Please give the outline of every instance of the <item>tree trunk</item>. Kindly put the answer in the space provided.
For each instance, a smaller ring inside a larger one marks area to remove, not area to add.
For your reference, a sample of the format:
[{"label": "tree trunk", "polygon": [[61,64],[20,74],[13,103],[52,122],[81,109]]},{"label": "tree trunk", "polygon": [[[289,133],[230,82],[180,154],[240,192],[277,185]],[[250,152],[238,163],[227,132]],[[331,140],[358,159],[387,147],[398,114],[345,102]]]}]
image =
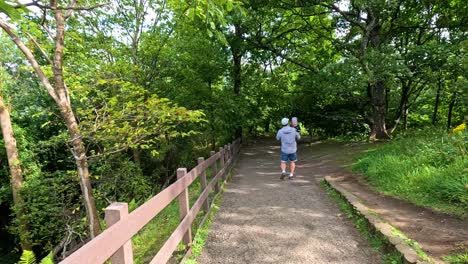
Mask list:
[{"label": "tree trunk", "polygon": [[[215,122],[214,113],[214,108],[212,104],[209,104],[209,114],[208,112],[209,118],[209,124],[211,131],[211,141],[211,150],[216,151],[216,132],[214,122]],[[210,81],[208,81],[208,86],[210,93],[211,100],[214,101],[214,98],[212,88],[212,82]]]},{"label": "tree trunk", "polygon": [[[369,80],[371,88],[371,102],[373,109],[373,124],[369,138],[371,141],[380,140],[390,139],[389,135],[386,128],[386,86],[384,80],[379,75],[371,77],[374,79]],[[377,12],[373,12],[372,10],[368,10],[367,26],[369,34],[370,45],[375,49],[379,50],[381,42],[381,35],[379,22],[379,18],[376,16]],[[374,71],[372,75],[376,75]]]},{"label": "tree trunk", "polygon": [[[241,62],[243,53],[242,48],[242,32],[241,27],[239,22],[234,22],[234,35],[231,40],[230,45],[233,58],[233,70],[232,74],[233,82],[233,90],[235,95],[240,95],[241,91],[242,79],[241,71],[242,73],[242,67]],[[235,138],[240,138],[242,135],[242,126],[238,126],[235,131]]]},{"label": "tree trunk", "polygon": [[233,71],[234,93],[239,96],[241,89],[241,69],[242,49],[241,45],[242,39],[242,34],[240,26],[240,24],[236,23],[234,23],[234,30],[235,30],[234,34],[233,39],[231,42],[231,47],[233,59]]},{"label": "tree trunk", "polygon": [[373,91],[371,101],[373,108],[373,124],[371,132],[369,138],[372,141],[390,139],[386,128],[385,115],[386,110],[385,97],[385,85],[383,81],[379,80],[374,84],[372,85]]},{"label": "tree trunk", "polygon": [[454,106],[456,102],[457,96],[457,92],[453,92],[449,105],[447,120],[447,130],[450,130],[451,128],[452,118],[452,114]]},{"label": "tree trunk", "polygon": [[[65,22],[63,11],[55,9],[54,14],[57,26],[55,40],[55,46],[53,63],[53,67],[52,67],[55,85],[54,89],[58,97],[59,102],[58,103],[62,117],[66,124],[70,138],[70,141],[73,148],[73,154],[76,164],[85,206],[89,223],[90,236],[93,238],[99,234],[101,230],[98,213],[96,208],[91,185],[86,152],[82,138],[81,132],[74,113],[72,109],[67,87],[65,85],[63,74],[63,56],[64,44]],[[55,1],[51,1],[53,6],[56,5]]]},{"label": "tree trunk", "polygon": [[432,118],[432,125],[435,125],[437,121],[437,117],[438,109],[440,101],[440,96],[442,84],[441,86],[441,79],[439,75],[438,83],[438,87],[435,101],[434,106],[434,110]]},{"label": "tree trunk", "polygon": [[403,108],[404,106],[403,118],[403,122],[404,130],[406,131],[408,128],[408,122],[407,122],[409,110],[408,109],[407,103],[406,101],[404,105]]},{"label": "tree trunk", "polygon": [[63,102],[60,106],[60,112],[66,124],[70,138],[71,138],[70,142],[72,146],[72,151],[77,168],[82,194],[89,224],[90,235],[92,239],[99,234],[101,230],[99,219],[92,191],[86,153],[81,134],[74,114],[70,106],[67,102]]},{"label": "tree trunk", "polygon": [[400,122],[400,120],[403,115],[404,118],[405,114],[405,111],[407,111],[407,105],[409,97],[409,93],[412,82],[410,79],[408,82],[402,81],[402,89],[400,101],[398,110],[395,119],[393,128],[389,131],[391,135],[396,129]]},{"label": "tree trunk", "polygon": [[132,148],[133,155],[133,159],[136,165],[137,163],[138,167],[141,167],[142,162],[141,159],[141,149],[137,148]]},{"label": "tree trunk", "polygon": [[21,207],[20,207],[24,202],[20,194],[20,191],[23,185],[22,169],[21,169],[17,146],[12,127],[11,120],[8,108],[4,104],[3,99],[0,95],[0,123],[5,146],[7,155],[11,178],[11,185],[13,198],[13,202],[16,208],[16,215],[20,222],[19,230],[20,234],[20,242],[22,250],[31,250],[32,246],[28,238],[28,225],[22,218],[23,213]]}]

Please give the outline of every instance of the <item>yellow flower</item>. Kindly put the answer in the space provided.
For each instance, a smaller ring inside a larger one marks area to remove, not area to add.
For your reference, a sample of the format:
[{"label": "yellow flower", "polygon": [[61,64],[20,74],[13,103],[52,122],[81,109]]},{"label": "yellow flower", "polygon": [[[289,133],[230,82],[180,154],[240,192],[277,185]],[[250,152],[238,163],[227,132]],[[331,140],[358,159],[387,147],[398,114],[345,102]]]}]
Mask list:
[{"label": "yellow flower", "polygon": [[466,129],[467,125],[464,123],[461,124],[454,128],[452,132],[455,133],[453,134],[459,133]]}]

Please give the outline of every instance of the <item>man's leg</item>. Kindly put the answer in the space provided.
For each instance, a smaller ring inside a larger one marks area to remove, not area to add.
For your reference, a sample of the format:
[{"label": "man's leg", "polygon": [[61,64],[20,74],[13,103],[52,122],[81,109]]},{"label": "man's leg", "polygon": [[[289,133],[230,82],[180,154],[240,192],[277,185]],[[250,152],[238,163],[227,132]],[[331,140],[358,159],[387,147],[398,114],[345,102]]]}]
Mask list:
[{"label": "man's leg", "polygon": [[295,161],[291,161],[290,163],[291,175],[294,175],[296,164],[295,166]]},{"label": "man's leg", "polygon": [[280,178],[282,180],[284,179],[287,174],[286,171],[286,162],[282,161],[281,162],[281,168],[282,172]]},{"label": "man's leg", "polygon": [[282,171],[280,179],[283,180],[286,175],[287,175],[286,170],[287,155],[285,153],[281,152],[281,169]]},{"label": "man's leg", "polygon": [[285,161],[281,161],[281,167],[282,173],[285,173],[286,171],[286,162]]},{"label": "man's leg", "polygon": [[297,161],[297,154],[295,153],[291,154],[290,154],[289,158],[290,162],[290,173],[289,177],[290,179],[294,177],[295,170],[296,166],[295,162]]}]

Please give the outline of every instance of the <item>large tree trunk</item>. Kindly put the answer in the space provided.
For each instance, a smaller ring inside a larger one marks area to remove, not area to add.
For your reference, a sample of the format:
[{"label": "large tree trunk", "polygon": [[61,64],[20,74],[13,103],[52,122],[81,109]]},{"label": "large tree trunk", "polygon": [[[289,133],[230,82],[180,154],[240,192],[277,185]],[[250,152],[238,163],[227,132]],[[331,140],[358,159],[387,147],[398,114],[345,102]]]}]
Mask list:
[{"label": "large tree trunk", "polygon": [[457,92],[453,92],[449,105],[448,111],[447,122],[447,130],[450,130],[452,121],[452,114],[453,110],[457,97]]},{"label": "large tree trunk", "polygon": [[[230,45],[233,58],[233,69],[232,73],[233,83],[233,90],[235,95],[240,95],[241,91],[242,79],[241,71],[242,73],[242,67],[241,62],[243,54],[242,43],[242,32],[241,27],[239,22],[234,22],[234,35],[230,41]],[[235,137],[239,139],[242,135],[242,127],[238,126],[235,131]]]},{"label": "large tree trunk", "polygon": [[386,127],[385,115],[386,111],[385,96],[385,85],[383,81],[379,80],[374,84],[372,85],[373,91],[371,101],[373,109],[373,124],[369,138],[371,141],[380,140],[390,139]]},{"label": "large tree trunk", "polygon": [[242,49],[241,45],[242,41],[242,34],[240,26],[240,24],[236,23],[234,23],[234,30],[235,30],[233,38],[231,42],[231,48],[233,59],[233,85],[234,85],[233,89],[235,94],[239,95],[241,91],[241,69]]},{"label": "large tree trunk", "polygon": [[408,118],[409,110],[407,104],[407,102],[405,102],[404,107],[403,118],[403,122],[404,130],[406,131],[408,128]]},{"label": "large tree trunk", "polygon": [[21,169],[19,157],[16,142],[14,135],[9,112],[8,108],[4,104],[3,99],[0,95],[0,123],[5,146],[7,155],[8,161],[11,177],[11,181],[13,200],[14,205],[17,207],[15,211],[18,219],[20,220],[19,233],[20,231],[20,240],[21,246],[23,250],[31,250],[32,246],[28,238],[28,225],[22,218],[23,213],[22,212],[21,206],[24,202],[20,194],[20,191],[23,185],[22,169]]},{"label": "large tree trunk", "polygon": [[434,110],[432,118],[432,125],[435,125],[437,121],[438,108],[439,106],[440,100],[441,86],[442,88],[441,82],[441,78],[439,77],[438,83],[438,87],[435,101],[434,106]]},{"label": "large tree trunk", "polygon": [[[386,86],[384,81],[381,76],[376,75],[376,73],[374,70],[373,75],[372,80],[369,80],[371,88],[371,96],[370,100],[372,105],[373,111],[373,124],[371,128],[371,132],[369,138],[372,141],[379,140],[383,140],[390,139],[389,135],[386,128]],[[376,15],[377,13],[370,9],[366,11],[368,15],[367,22],[368,38],[364,38],[363,41],[367,42],[369,40],[372,48],[379,50],[381,43],[381,34],[380,30],[379,19]],[[366,49],[367,43],[364,43],[363,49]],[[367,70],[373,71],[369,69]]]}]

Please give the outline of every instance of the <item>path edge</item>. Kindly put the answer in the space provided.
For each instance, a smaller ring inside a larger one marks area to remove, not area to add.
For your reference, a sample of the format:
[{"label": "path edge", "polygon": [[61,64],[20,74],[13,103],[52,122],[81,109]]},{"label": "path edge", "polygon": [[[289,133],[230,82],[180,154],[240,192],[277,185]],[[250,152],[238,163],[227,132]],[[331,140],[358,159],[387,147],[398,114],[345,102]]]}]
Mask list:
[{"label": "path edge", "polygon": [[337,183],[329,176],[325,176],[324,180],[328,185],[334,189],[358,212],[363,216],[374,229],[388,240],[390,246],[402,255],[405,263],[412,264],[446,263],[445,262],[437,261],[431,258],[430,261],[422,259],[413,248],[408,245],[403,239],[394,233],[395,228],[381,218],[378,214],[362,203],[358,197],[346,190]]},{"label": "path edge", "polygon": [[[240,153],[233,161],[226,172],[226,176],[225,180],[221,182],[220,191],[212,198],[213,202],[210,207],[208,211],[198,225],[198,229],[201,229],[205,224],[208,219],[213,212],[213,218],[216,217],[217,211],[214,210],[214,208],[220,205],[222,201],[225,191],[228,187],[229,183],[234,176],[235,172],[235,168],[240,158]],[[183,257],[178,263],[183,264],[187,262],[192,256],[192,246],[186,253]],[[211,225],[210,223],[206,228],[208,230],[210,229]],[[198,231],[194,238],[200,235]],[[198,262],[195,258],[195,263],[199,263]],[[205,246],[203,244],[202,248]],[[199,256],[195,257],[198,258]]]}]

